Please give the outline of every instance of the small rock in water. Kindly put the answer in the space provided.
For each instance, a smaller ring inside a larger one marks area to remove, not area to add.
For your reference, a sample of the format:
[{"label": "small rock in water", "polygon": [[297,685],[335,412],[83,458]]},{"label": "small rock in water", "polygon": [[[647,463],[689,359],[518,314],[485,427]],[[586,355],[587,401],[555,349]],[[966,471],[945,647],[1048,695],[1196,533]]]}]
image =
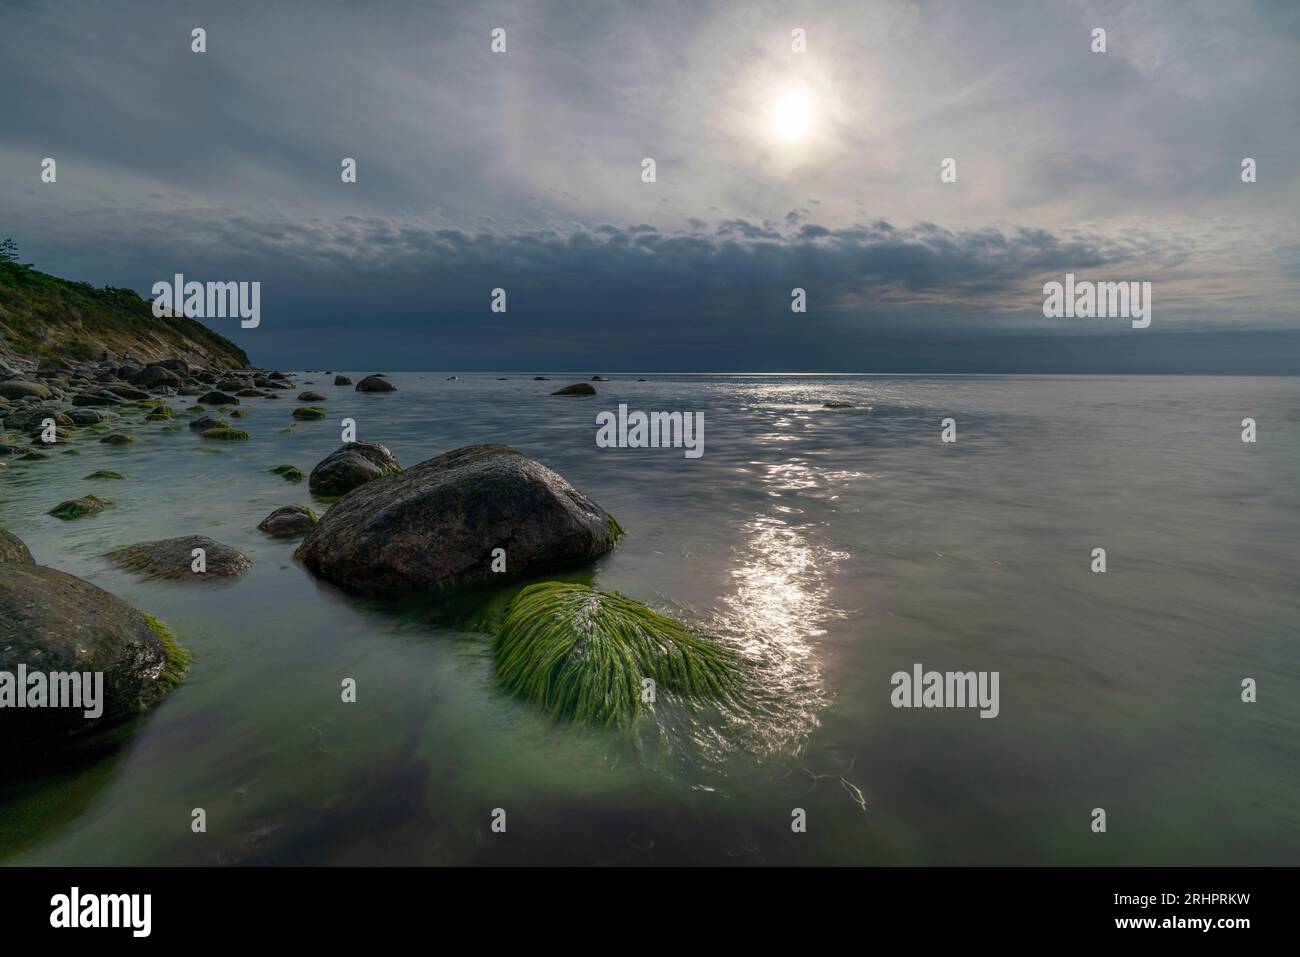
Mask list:
[{"label": "small rock in water", "polygon": [[310,402],[326,401],[327,397],[323,394],[315,391],[306,391],[298,395],[297,401]]},{"label": "small rock in water", "polygon": [[387,392],[396,391],[396,387],[381,374],[375,374],[364,378],[356,384],[355,391],[362,392]]},{"label": "small rock in water", "polygon": [[112,501],[101,499],[91,493],[81,498],[64,501],[49,511],[49,515],[65,520],[72,520],[101,511],[105,508],[114,505]]},{"label": "small rock in water", "polygon": [[324,409],[318,407],[308,406],[297,407],[293,411],[293,416],[298,419],[307,420],[317,420],[326,418],[326,413]]},{"label": "small rock in water", "polygon": [[218,391],[212,391],[200,396],[197,400],[198,403],[208,405],[239,405],[239,400],[233,396]]},{"label": "small rock in water", "polygon": [[587,396],[597,394],[595,388],[588,383],[576,383],[551,393],[551,395],[574,395]]},{"label": "small rock in water", "polygon": [[[108,553],[107,557],[121,568],[142,573],[147,577],[177,580],[198,580],[231,577],[246,571],[253,564],[245,555],[235,549],[204,536],[190,535],[161,540],[139,543]],[[194,569],[200,558],[194,554],[194,549],[202,549],[202,572]]]},{"label": "small rock in water", "polygon": [[308,533],[318,520],[315,512],[309,508],[299,505],[291,505],[277,508],[258,525],[258,529],[275,537],[300,537]]},{"label": "small rock in water", "polygon": [[102,444],[119,445],[130,444],[135,442],[135,437],[122,433],[112,433],[99,440]]},{"label": "small rock in water", "polygon": [[309,487],[313,493],[326,496],[342,495],[367,482],[401,470],[400,464],[386,447],[378,443],[356,442],[346,444],[319,462],[311,472]]},{"label": "small rock in water", "polygon": [[189,424],[190,430],[203,431],[216,428],[229,428],[229,423],[222,419],[209,415],[204,415],[199,418],[192,420]]},{"label": "small rock in water", "polygon": [[302,471],[293,465],[284,464],[276,467],[270,470],[273,474],[279,475],[288,481],[295,482],[300,482],[306,477]]},{"label": "small rock in water", "polygon": [[343,375],[336,375],[334,381],[334,386],[344,386],[353,384],[351,379]]}]

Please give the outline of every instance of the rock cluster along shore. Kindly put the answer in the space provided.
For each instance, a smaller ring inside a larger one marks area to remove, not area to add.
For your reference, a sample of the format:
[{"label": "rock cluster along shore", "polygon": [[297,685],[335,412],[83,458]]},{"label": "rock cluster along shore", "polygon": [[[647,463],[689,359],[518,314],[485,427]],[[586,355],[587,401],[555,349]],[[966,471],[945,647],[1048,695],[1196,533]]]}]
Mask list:
[{"label": "rock cluster along shore", "polygon": [[[373,595],[436,594],[463,586],[519,582],[587,564],[611,550],[623,531],[614,517],[552,470],[517,450],[496,443],[465,446],[405,468],[387,447],[376,442],[348,442],[317,463],[308,477],[311,494],[331,504],[322,516],[297,503],[274,508],[256,528],[270,539],[302,539],[293,555],[311,573],[352,591]],[[247,439],[226,420],[244,416],[243,402],[265,402],[291,391],[301,403],[328,403],[327,393],[302,390],[283,372],[254,369],[197,368],[177,359],[144,366],[51,362],[31,372],[0,374],[0,458],[41,459],[76,441],[82,429],[129,459],[134,422],[183,433],[172,398],[200,439]],[[107,708],[98,723],[156,703],[180,677],[186,658],[163,625],[98,588],[60,571],[35,565],[24,543],[0,531],[0,670],[38,664],[104,672]],[[690,698],[716,688],[680,677],[722,667],[723,659],[678,627],[623,597],[597,592],[575,604],[572,589],[552,596],[573,615],[556,616],[545,602],[515,605],[513,640],[498,648],[499,676],[517,693],[538,674],[569,674],[605,703],[591,710],[564,700],[523,694],[555,714],[627,727],[639,712],[617,690],[638,686],[646,668]],[[144,579],[165,583],[232,580],[254,567],[247,555],[202,535],[191,534],[154,541],[120,544],[103,557]],[[33,741],[51,740],[87,728],[86,719],[34,708],[23,719]],[[53,505],[48,514],[71,522],[116,506],[114,501],[88,492]],[[381,395],[397,388],[378,372],[358,380],[354,391]],[[306,476],[295,464],[249,466],[294,484]],[[327,417],[324,407],[298,405],[286,419],[308,421]],[[574,383],[554,395],[593,395],[590,383]],[[10,713],[0,710],[0,737],[12,739]],[[99,470],[84,480],[123,477],[116,470]],[[584,600],[602,613],[588,620]],[[353,385],[338,375],[335,387]]]}]

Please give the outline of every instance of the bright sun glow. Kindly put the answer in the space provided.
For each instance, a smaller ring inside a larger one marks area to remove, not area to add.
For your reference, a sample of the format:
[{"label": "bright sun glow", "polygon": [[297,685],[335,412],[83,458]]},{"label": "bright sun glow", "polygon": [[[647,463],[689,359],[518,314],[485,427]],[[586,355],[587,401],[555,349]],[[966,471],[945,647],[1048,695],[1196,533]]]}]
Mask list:
[{"label": "bright sun glow", "polygon": [[770,119],[772,130],[778,136],[787,140],[795,140],[803,138],[809,131],[812,125],[814,110],[812,98],[804,91],[792,90],[784,93],[776,102],[771,110]]}]

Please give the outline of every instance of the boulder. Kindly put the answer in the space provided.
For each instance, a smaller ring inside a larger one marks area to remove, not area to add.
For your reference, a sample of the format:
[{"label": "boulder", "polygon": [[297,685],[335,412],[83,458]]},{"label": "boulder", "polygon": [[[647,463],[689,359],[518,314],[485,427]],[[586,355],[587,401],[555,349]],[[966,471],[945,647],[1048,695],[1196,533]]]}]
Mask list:
[{"label": "boulder", "polygon": [[353,384],[351,379],[349,377],[342,375],[336,375],[334,381],[334,386],[344,386]]},{"label": "boulder", "polygon": [[588,383],[576,383],[551,393],[551,395],[571,395],[588,396],[597,394],[595,388]]},{"label": "boulder", "polygon": [[319,462],[310,474],[309,487],[313,493],[321,495],[342,495],[370,481],[401,470],[401,465],[386,447],[378,443],[356,442],[346,444]]},{"label": "boulder", "polygon": [[[138,543],[109,553],[107,557],[121,568],[141,573],[147,577],[186,581],[211,580],[235,576],[249,569],[252,563],[245,555],[235,549],[204,536],[190,535],[168,539]],[[195,572],[192,567],[195,559],[192,551],[198,547],[204,550],[205,572]]]},{"label": "boulder", "polygon": [[205,431],[210,429],[223,428],[230,428],[229,423],[220,418],[205,414],[189,422],[189,429],[197,431]]},{"label": "boulder", "polygon": [[47,514],[63,520],[72,520],[100,511],[115,504],[111,501],[99,498],[91,493],[81,498],[64,501],[50,510]]},{"label": "boulder", "polygon": [[313,402],[326,401],[327,397],[323,394],[315,391],[305,391],[298,395],[297,400],[304,402]]},{"label": "boulder", "polygon": [[379,374],[364,377],[355,387],[355,391],[362,392],[387,392],[396,391],[396,387],[384,377]]},{"label": "boulder", "polygon": [[42,383],[21,379],[14,378],[0,381],[0,396],[11,399],[20,399],[29,396],[44,399],[52,398],[53,394],[49,387]]},{"label": "boulder", "polygon": [[274,537],[301,537],[308,533],[318,520],[314,510],[300,505],[291,505],[274,509],[258,526],[259,530]]},{"label": "boulder", "polygon": [[[583,564],[610,549],[622,531],[614,519],[555,472],[518,451],[499,444],[467,446],[355,488],[329,508],[294,554],[317,575],[344,586],[370,594],[435,591],[453,585],[531,577],[551,570]],[[506,549],[506,572],[491,571],[495,548]]]},{"label": "boulder", "polygon": [[30,551],[22,540],[4,529],[0,529],[0,563],[7,562],[34,564],[34,559]]},{"label": "boulder", "polygon": [[0,672],[16,675],[21,665],[26,670],[30,703],[33,674],[48,675],[98,673],[103,675],[98,715],[87,717],[90,702],[82,700],[83,707],[0,708],[0,749],[44,750],[70,736],[146,709],[160,701],[182,676],[187,658],[163,624],[92,584],[56,569],[17,562],[0,562]]},{"label": "boulder", "polygon": [[180,387],[183,383],[183,379],[177,372],[158,364],[154,364],[147,367],[132,380],[137,384],[150,389],[164,386],[173,387]]},{"label": "boulder", "polygon": [[211,391],[202,395],[196,400],[198,403],[210,405],[239,405],[239,399],[231,395],[226,394],[220,391]]},{"label": "boulder", "polygon": [[80,407],[100,407],[121,405],[123,400],[110,392],[102,391],[97,393],[80,393],[72,397],[72,405]]}]

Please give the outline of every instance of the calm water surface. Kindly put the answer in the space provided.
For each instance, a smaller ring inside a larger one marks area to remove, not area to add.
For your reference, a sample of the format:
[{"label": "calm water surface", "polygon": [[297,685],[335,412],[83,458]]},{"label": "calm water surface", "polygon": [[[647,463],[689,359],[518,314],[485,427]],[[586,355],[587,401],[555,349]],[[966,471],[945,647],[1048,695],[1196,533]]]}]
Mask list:
[{"label": "calm water surface", "polygon": [[[367,396],[306,373],[328,397],[329,420],[291,425],[292,400],[247,400],[249,443],[222,444],[136,422],[137,444],[115,449],[82,439],[82,453],[0,471],[0,524],[24,538],[40,562],[80,575],[166,620],[196,657],[188,680],[153,713],[133,722],[121,744],[69,769],[0,768],[0,861],[22,864],[393,863],[1300,864],[1300,379],[1015,377],[616,376],[596,398],[549,398],[547,391],[583,378],[393,374],[399,393]],[[618,517],[629,533],[614,552],[575,576],[692,620],[751,658],[750,709],[728,716],[660,707],[660,725],[633,743],[555,725],[497,688],[486,629],[493,609],[362,600],[315,580],[291,559],[294,543],[266,539],[255,526],[275,506],[313,499],[267,470],[285,462],[307,470],[338,445],[340,418],[356,418],[361,439],[386,443],[406,466],[470,442],[503,441],[550,465]],[[247,552],[256,565],[237,581],[215,584],[147,582],[108,566],[102,553],[134,541],[201,532]],[[974,710],[894,710],[889,675],[919,662],[928,669],[1000,671],[1001,715],[982,721]],[[705,454],[595,447],[595,413],[622,402],[641,410],[704,410]],[[55,503],[95,490],[118,507],[69,524],[44,515]],[[1258,680],[1259,703],[1240,702],[1242,677]],[[958,443],[940,443],[940,419],[957,419]],[[125,482],[84,481],[103,467],[126,472]],[[1108,834],[1090,833],[1092,808],[1107,809]],[[1241,443],[1242,417],[1259,421],[1259,442]],[[1091,549],[1107,549],[1108,573],[1089,572]],[[358,703],[340,703],[342,678],[357,679]],[[794,807],[808,812],[807,834],[790,833]],[[490,832],[492,809],[507,810],[507,834]],[[207,810],[207,834],[189,830],[194,807]]]}]

